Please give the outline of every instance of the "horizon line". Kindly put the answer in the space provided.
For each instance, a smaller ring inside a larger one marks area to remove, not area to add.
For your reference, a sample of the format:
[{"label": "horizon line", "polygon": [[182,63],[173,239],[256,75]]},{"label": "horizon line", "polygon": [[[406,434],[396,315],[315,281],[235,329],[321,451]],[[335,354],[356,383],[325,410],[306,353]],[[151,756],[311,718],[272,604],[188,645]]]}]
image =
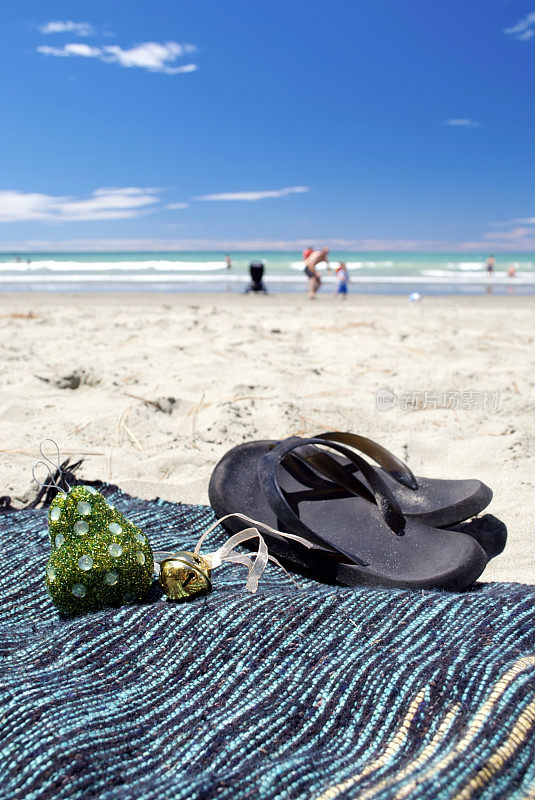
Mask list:
[{"label": "horizon line", "polygon": [[[158,246],[142,245],[106,246],[102,245],[84,247],[79,245],[68,246],[64,243],[54,247],[52,243],[40,247],[35,243],[28,247],[18,245],[4,248],[0,243],[0,256],[18,256],[40,254],[92,254],[107,253],[111,254],[142,253],[228,252],[243,253],[251,252],[280,253],[300,253],[306,245],[300,243],[292,246],[263,245],[253,242],[249,244],[228,243],[208,245],[180,245]],[[535,246],[521,248],[501,245],[489,247],[487,242],[486,243],[454,244],[440,246],[392,247],[382,246],[330,245],[329,249],[334,252],[365,253],[482,253],[503,253],[534,254]]]}]

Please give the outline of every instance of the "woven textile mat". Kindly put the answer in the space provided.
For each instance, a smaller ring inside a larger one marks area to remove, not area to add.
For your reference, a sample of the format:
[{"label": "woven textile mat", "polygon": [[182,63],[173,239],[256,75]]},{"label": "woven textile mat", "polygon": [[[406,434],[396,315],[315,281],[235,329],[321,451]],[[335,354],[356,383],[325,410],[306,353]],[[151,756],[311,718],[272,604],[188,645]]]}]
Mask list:
[{"label": "woven textile mat", "polygon": [[[0,513],[2,563],[0,691],[1,800],[81,799],[118,800],[297,799],[309,800],[417,798],[469,800],[473,798],[535,798],[535,587],[511,584],[483,584],[465,593],[334,587],[302,578],[299,592],[277,566],[269,565],[255,597],[244,591],[244,569],[227,564],[215,573],[213,594],[175,605],[154,591],[145,604],[112,609],[70,620],[60,619],[44,589],[44,569],[49,550],[45,509]],[[148,534],[155,549],[190,549],[213,518],[210,508],[134,499],[105,484],[101,489],[120,510]],[[212,550],[223,542],[223,532],[214,534]]]}]

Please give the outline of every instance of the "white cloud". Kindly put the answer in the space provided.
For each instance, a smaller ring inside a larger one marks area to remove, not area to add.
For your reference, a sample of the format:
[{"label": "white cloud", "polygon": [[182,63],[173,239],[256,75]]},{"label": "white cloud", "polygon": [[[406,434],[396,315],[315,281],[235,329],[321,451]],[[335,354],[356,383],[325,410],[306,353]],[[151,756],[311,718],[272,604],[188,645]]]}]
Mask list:
[{"label": "white cloud", "polygon": [[494,232],[489,232],[485,234],[485,239],[492,240],[497,240],[501,242],[511,242],[516,243],[525,239],[529,235],[533,233],[528,227],[516,227],[508,231]]},{"label": "white cloud", "polygon": [[101,188],[94,191],[92,195],[85,199],[49,195],[37,193],[26,193],[14,191],[0,191],[0,222],[31,221],[48,221],[53,222],[109,220],[133,218],[148,213],[159,200],[158,189],[129,187],[128,188]]},{"label": "white cloud", "polygon": [[192,63],[180,66],[169,66],[176,60],[186,54],[193,52],[195,48],[191,45],[182,45],[171,41],[166,43],[146,42],[129,49],[124,49],[119,46],[108,46],[103,48],[104,56],[101,60],[119,63],[125,67],[139,67],[156,72],[163,72],[167,74],[175,74],[194,71],[197,67]]},{"label": "white cloud", "polygon": [[189,204],[184,202],[179,202],[175,203],[171,203],[166,205],[165,208],[168,210],[181,210],[186,208],[190,205]]},{"label": "white cloud", "polygon": [[515,25],[509,28],[504,29],[504,33],[520,41],[528,41],[535,36],[535,12],[533,12],[524,17]]},{"label": "white cloud", "polygon": [[95,29],[92,24],[85,22],[61,21],[49,21],[38,29],[44,34],[71,33],[81,36],[90,36],[96,33]]},{"label": "white cloud", "polygon": [[492,230],[482,233],[479,239],[462,242],[450,248],[465,251],[484,250],[498,251],[525,252],[535,250],[535,229],[528,226],[535,226],[535,216],[504,221],[494,221],[491,226],[500,230]]},{"label": "white cloud", "polygon": [[195,51],[195,46],[190,44],[181,44],[171,41],[166,43],[145,42],[128,49],[115,45],[100,47],[90,47],[84,44],[70,43],[60,47],[41,46],[37,48],[38,52],[48,56],[65,57],[78,56],[95,58],[105,63],[116,63],[126,67],[138,67],[153,72],[159,72],[171,75],[175,74],[192,72],[197,69],[197,65],[192,63],[176,66],[172,66],[178,59]]},{"label": "white cloud", "polygon": [[45,55],[50,55],[58,57],[63,57],[78,56],[91,58],[92,57],[99,57],[101,53],[100,47],[92,47],[83,43],[71,43],[58,48],[59,47],[48,46],[44,45],[37,48],[37,51]]},{"label": "white cloud", "polygon": [[535,34],[535,30],[533,29],[529,29],[525,31],[524,32],[517,35],[514,37],[519,41],[527,41],[531,39]]},{"label": "white cloud", "polygon": [[452,127],[475,128],[479,127],[479,123],[469,118],[451,118],[444,121],[445,125]]},{"label": "white cloud", "polygon": [[307,193],[310,191],[309,187],[303,186],[295,186],[276,190],[233,192],[222,193],[203,195],[193,198],[198,201],[256,201],[271,198],[278,198],[293,194]]}]

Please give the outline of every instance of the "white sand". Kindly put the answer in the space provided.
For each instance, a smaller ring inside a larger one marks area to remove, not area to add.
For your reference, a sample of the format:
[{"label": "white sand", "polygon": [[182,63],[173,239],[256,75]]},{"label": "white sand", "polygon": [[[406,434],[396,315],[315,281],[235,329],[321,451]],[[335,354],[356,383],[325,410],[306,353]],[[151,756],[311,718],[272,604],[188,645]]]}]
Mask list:
[{"label": "white sand", "polygon": [[[534,513],[533,394],[535,386],[535,297],[436,298],[410,307],[406,298],[351,296],[346,303],[324,293],[313,304],[303,295],[268,297],[220,295],[62,295],[25,293],[0,295],[1,366],[0,395],[0,493],[23,497],[31,479],[31,470],[41,438],[53,436],[65,454],[84,454],[83,477],[113,481],[133,495],[206,504],[208,480],[215,462],[231,447],[245,440],[309,434],[330,429],[357,431],[378,440],[406,460],[415,473],[436,477],[478,477],[493,488],[495,495],[489,510],[508,525],[509,539],[505,553],[489,564],[484,579],[535,583]],[[424,409],[377,411],[375,393],[385,387],[397,394],[431,392],[452,393],[453,403],[466,404],[470,391],[472,408],[435,408],[431,397]],[[95,373],[101,384],[71,390],[44,383],[34,376],[58,378],[82,367]],[[173,395],[178,401],[172,414],[164,414],[130,395],[152,400]],[[498,410],[483,409],[484,392],[500,393]]]}]

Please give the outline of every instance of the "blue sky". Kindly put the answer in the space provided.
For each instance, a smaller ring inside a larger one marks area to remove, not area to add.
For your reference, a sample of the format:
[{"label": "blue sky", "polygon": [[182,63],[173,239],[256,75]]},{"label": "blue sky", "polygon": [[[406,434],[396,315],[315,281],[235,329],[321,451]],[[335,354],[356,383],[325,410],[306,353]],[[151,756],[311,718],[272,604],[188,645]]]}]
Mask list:
[{"label": "blue sky", "polygon": [[291,0],[207,2],[203,0],[131,0],[68,2],[18,0],[4,8],[0,53],[4,78],[0,90],[4,121],[0,129],[0,249],[197,248],[299,247],[309,242],[351,249],[535,249],[535,104],[534,99],[535,1],[508,0],[427,2],[423,0]]}]

